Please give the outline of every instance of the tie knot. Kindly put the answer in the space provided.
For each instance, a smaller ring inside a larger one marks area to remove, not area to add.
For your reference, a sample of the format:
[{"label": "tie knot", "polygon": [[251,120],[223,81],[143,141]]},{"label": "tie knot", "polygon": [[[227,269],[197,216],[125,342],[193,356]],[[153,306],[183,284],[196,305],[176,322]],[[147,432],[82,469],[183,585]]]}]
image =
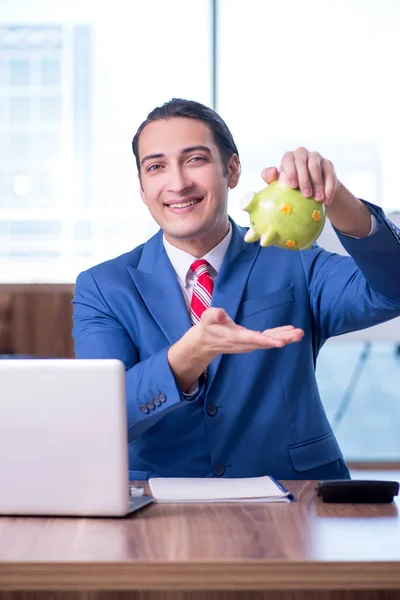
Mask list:
[{"label": "tie knot", "polygon": [[208,273],[209,274],[208,270],[209,264],[205,259],[198,259],[191,264],[190,268],[195,275],[197,277],[198,277],[204,273]]}]

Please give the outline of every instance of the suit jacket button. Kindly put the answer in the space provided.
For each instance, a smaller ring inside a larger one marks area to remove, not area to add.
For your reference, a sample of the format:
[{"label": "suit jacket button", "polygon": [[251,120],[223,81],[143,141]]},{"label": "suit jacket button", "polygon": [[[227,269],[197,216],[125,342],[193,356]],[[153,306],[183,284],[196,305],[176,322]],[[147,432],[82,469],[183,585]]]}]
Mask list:
[{"label": "suit jacket button", "polygon": [[153,402],[156,407],[159,407],[161,404],[161,402],[157,395],[156,397],[153,398]]},{"label": "suit jacket button", "polygon": [[161,393],[158,397],[161,403],[163,403],[166,401],[166,397],[165,394]]},{"label": "suit jacket button", "polygon": [[218,476],[222,476],[224,473],[225,472],[225,468],[223,464],[218,463],[214,465],[213,468],[214,475]]},{"label": "suit jacket button", "polygon": [[156,407],[155,406],[154,402],[150,401],[146,403],[147,408],[151,410],[152,410]]},{"label": "suit jacket button", "polygon": [[208,404],[206,408],[206,411],[209,416],[212,417],[216,416],[218,409],[214,404]]},{"label": "suit jacket button", "polygon": [[150,412],[149,408],[145,405],[141,405],[140,407],[140,411],[145,414],[148,414]]}]

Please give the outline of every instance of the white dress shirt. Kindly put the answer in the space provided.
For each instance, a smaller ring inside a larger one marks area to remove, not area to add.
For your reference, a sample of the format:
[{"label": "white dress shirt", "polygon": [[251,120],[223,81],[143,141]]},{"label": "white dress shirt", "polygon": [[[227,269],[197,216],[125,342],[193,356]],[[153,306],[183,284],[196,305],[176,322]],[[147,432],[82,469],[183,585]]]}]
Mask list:
[{"label": "white dress shirt", "polygon": [[[191,271],[190,266],[197,258],[184,251],[177,248],[168,242],[163,235],[163,244],[169,259],[173,267],[184,296],[184,298],[189,312],[193,288],[195,280],[195,274]],[[209,273],[214,282],[221,267],[222,262],[232,237],[232,227],[229,222],[229,231],[219,244],[201,258],[208,261],[210,265]]]},{"label": "white dress shirt", "polygon": [[[197,258],[182,250],[177,248],[168,242],[163,235],[163,244],[169,259],[173,267],[183,294],[188,311],[190,314],[190,308],[193,288],[195,281],[195,275],[190,268],[191,265]],[[232,237],[232,226],[229,222],[229,230],[223,240],[202,258],[208,261],[210,266],[209,273],[214,283],[217,276]],[[197,393],[199,384],[197,379],[186,392],[182,392],[184,396],[188,397]]]}]

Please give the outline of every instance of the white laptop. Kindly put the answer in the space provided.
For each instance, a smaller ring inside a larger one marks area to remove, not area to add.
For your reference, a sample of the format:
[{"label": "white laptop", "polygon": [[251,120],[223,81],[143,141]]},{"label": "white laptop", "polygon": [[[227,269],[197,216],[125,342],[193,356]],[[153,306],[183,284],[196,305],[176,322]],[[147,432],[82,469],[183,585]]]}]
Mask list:
[{"label": "white laptop", "polygon": [[125,393],[125,366],[117,360],[31,359],[0,359],[0,515],[124,516],[152,502],[151,496],[130,496],[128,477],[128,450]]}]

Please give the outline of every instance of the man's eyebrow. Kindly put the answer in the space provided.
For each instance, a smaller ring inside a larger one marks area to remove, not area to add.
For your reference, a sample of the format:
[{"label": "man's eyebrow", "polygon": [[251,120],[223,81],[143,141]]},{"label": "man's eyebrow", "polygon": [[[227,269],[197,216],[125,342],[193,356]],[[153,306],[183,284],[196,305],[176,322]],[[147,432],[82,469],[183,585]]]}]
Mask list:
[{"label": "man's eyebrow", "polygon": [[197,151],[203,151],[209,154],[212,154],[211,150],[208,146],[202,145],[194,145],[196,146],[191,146],[183,149],[181,153],[185,154]]},{"label": "man's eyebrow", "polygon": [[143,167],[144,162],[148,160],[155,159],[165,158],[165,154],[161,153],[156,153],[158,154],[152,154],[146,155],[141,161],[140,163]]}]

